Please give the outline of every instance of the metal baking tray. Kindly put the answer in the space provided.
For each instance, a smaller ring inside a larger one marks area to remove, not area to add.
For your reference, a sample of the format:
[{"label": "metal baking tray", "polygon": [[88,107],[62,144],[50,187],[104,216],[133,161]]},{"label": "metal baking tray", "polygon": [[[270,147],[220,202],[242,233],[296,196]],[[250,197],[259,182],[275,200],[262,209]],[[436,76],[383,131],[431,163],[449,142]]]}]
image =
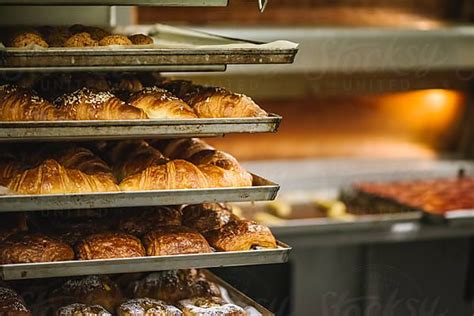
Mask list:
[{"label": "metal baking tray", "polygon": [[122,5],[145,6],[181,6],[185,7],[218,6],[227,6],[229,1],[227,0],[0,0],[0,5]]},{"label": "metal baking tray", "polygon": [[168,190],[156,190],[121,192],[105,192],[95,193],[73,194],[21,195],[0,195],[0,212],[55,210],[83,209],[94,208],[111,208],[145,206],[174,205],[183,204],[197,204],[209,202],[226,202],[251,201],[274,200],[279,189],[279,185],[253,174],[253,187],[223,188],[190,189]]},{"label": "metal baking tray", "polygon": [[474,224],[474,209],[469,209],[465,210],[455,210],[446,212],[442,214],[438,214],[425,211],[423,211],[423,220],[428,223],[438,224],[457,225],[470,225]]},{"label": "metal baking tray", "polygon": [[278,248],[274,249],[263,249],[246,251],[224,252],[217,252],[211,253],[147,257],[92,260],[78,260],[57,262],[39,263],[10,264],[0,265],[0,271],[2,280],[10,280],[42,278],[103,274],[129,273],[176,269],[235,266],[239,266],[283,263],[287,262],[292,247],[278,241]]},{"label": "metal baking tray", "polygon": [[176,137],[197,137],[218,136],[230,133],[249,133],[276,132],[283,117],[271,113],[268,117],[258,118],[223,118],[176,120],[128,120],[106,121],[71,121],[27,122],[0,122],[0,141],[4,142],[15,141],[53,141],[76,140],[123,139],[161,137],[171,138]]}]

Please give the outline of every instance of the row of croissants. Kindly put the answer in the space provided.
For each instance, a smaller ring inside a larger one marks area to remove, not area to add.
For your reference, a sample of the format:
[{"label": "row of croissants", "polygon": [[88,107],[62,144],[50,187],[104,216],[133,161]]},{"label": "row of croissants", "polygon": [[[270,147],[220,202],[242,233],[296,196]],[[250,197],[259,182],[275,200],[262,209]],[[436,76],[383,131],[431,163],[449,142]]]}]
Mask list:
[{"label": "row of croissants", "polygon": [[102,76],[82,75],[76,80],[75,76],[66,78],[56,75],[52,77],[43,77],[28,81],[29,77],[18,82],[8,83],[0,86],[0,121],[49,121],[92,120],[119,120],[225,118],[260,117],[269,116],[250,98],[242,94],[234,93],[224,88],[198,85],[186,80],[167,80],[162,78],[152,81],[142,82],[138,76],[126,76],[112,80],[108,80]]},{"label": "row of croissants", "polygon": [[190,189],[252,186],[253,176],[245,170],[233,156],[224,152],[217,150],[200,139],[184,139],[150,141],[138,140],[86,143],[81,146],[74,144],[42,144],[38,146],[6,145],[0,152],[0,184],[17,194],[53,194],[151,190]]}]

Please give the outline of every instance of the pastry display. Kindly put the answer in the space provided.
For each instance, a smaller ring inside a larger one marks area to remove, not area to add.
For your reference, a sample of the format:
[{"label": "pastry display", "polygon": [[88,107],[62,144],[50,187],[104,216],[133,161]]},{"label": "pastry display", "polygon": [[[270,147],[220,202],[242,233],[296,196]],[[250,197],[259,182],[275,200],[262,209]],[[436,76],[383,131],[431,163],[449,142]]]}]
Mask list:
[{"label": "pastry display", "polygon": [[182,300],[178,302],[178,306],[183,310],[184,316],[197,316],[208,315],[231,316],[246,316],[248,315],[245,310],[238,306],[234,304],[230,304],[225,302],[222,298],[218,297],[197,297],[193,298]]},{"label": "pastry display", "polygon": [[117,312],[117,316],[182,316],[183,314],[179,309],[162,301],[157,300],[148,298],[141,298],[137,299],[132,299],[125,302],[118,307]]},{"label": "pastry display", "polygon": [[136,209],[132,212],[126,212],[119,221],[117,227],[118,230],[137,236],[142,236],[154,229],[161,226],[180,226],[182,223],[182,214],[179,209],[172,207],[147,207]]},{"label": "pastry display", "polygon": [[56,316],[112,316],[112,314],[110,313],[100,305],[89,305],[85,304],[76,303],[61,307],[56,311]]},{"label": "pastry display", "polygon": [[0,245],[0,262],[4,264],[29,263],[42,262],[65,261],[74,259],[74,252],[70,246],[54,238],[38,233],[34,234],[23,233],[11,236],[5,240]]},{"label": "pastry display", "polygon": [[143,242],[145,246],[147,255],[150,256],[173,255],[181,254],[204,253],[208,253],[212,251],[207,241],[203,236],[193,229],[182,226],[163,226],[147,233],[143,238]]},{"label": "pastry display", "polygon": [[25,303],[23,299],[16,292],[11,289],[3,287],[0,287],[0,315],[4,315],[9,316],[9,315],[16,316],[30,316],[32,315],[31,311],[27,308]]},{"label": "pastry display", "polygon": [[122,233],[107,232],[90,235],[76,244],[76,252],[79,260],[107,259],[116,258],[123,258],[140,257],[145,256],[145,250],[141,242],[138,238],[128,234]]},{"label": "pastry display", "polygon": [[183,225],[190,227],[202,233],[206,233],[206,232],[219,229],[230,222],[238,220],[237,216],[233,214],[231,208],[223,203],[207,203],[203,204],[185,206],[182,211],[183,215]]}]

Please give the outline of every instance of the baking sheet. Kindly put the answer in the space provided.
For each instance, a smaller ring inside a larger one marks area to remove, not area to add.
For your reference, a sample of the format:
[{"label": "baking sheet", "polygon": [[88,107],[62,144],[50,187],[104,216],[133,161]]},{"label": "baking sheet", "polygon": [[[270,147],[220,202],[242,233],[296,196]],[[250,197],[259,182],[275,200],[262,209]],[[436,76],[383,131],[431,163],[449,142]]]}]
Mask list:
[{"label": "baking sheet", "polygon": [[112,5],[155,6],[191,6],[195,7],[206,6],[228,6],[228,0],[0,0],[0,5]]},{"label": "baking sheet", "polygon": [[111,192],[72,194],[22,195],[4,195],[0,196],[0,212],[30,211],[53,210],[63,210],[97,208],[111,208],[145,206],[174,205],[183,204],[197,204],[209,202],[226,202],[251,201],[274,200],[279,189],[279,185],[258,176],[253,175],[254,186],[250,187],[224,188],[190,189],[170,190],[155,190],[120,192]]},{"label": "baking sheet", "polygon": [[176,137],[194,137],[217,136],[232,133],[247,133],[276,132],[283,117],[271,113],[268,117],[258,118],[222,118],[178,120],[125,120],[103,121],[60,121],[38,122],[0,122],[0,141],[6,142],[31,141],[97,140],[104,139],[121,139],[163,137],[169,138]]},{"label": "baking sheet", "polygon": [[213,253],[147,257],[92,260],[80,260],[56,262],[40,263],[8,264],[0,265],[0,271],[2,280],[11,280],[43,278],[88,275],[144,272],[177,269],[202,268],[211,267],[238,266],[265,264],[287,263],[291,247],[278,241],[278,248],[274,249],[263,249],[246,251],[224,252],[217,252]]},{"label": "baking sheet", "polygon": [[298,50],[298,44],[283,40],[266,43],[255,42],[228,38],[192,30],[158,24],[153,26],[117,29],[116,32],[123,34],[139,33],[147,33],[153,36],[156,44],[152,45],[113,46],[86,48],[49,48],[35,47],[21,48],[1,47],[0,52],[0,71],[20,71],[33,68],[54,71],[64,71],[70,68],[89,70],[95,69],[100,70],[127,67],[128,70],[138,70],[142,67],[167,67],[170,72],[175,67],[187,67],[191,65],[264,64],[292,63]]}]

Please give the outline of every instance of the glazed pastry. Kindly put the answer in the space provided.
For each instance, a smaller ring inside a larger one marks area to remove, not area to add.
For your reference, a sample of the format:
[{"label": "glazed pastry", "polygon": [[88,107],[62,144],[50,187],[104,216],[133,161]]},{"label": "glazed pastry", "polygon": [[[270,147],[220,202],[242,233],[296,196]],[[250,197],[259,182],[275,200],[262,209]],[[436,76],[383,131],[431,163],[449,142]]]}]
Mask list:
[{"label": "glazed pastry", "polygon": [[180,139],[175,139],[168,141],[162,141],[158,146],[162,151],[165,156],[171,159],[183,159],[188,160],[196,154],[202,152],[215,150],[214,148],[203,141],[197,138],[184,138]]},{"label": "glazed pastry", "polygon": [[142,119],[147,118],[144,112],[127,104],[108,92],[99,92],[91,90],[92,89],[83,88],[72,93],[64,95],[56,99],[54,103],[57,106],[67,119],[72,120],[119,120]]},{"label": "glazed pastry", "polygon": [[50,297],[50,301],[54,302],[58,307],[70,304],[80,303],[90,305],[97,305],[101,306],[111,313],[115,311],[116,307],[122,302],[123,298],[121,291],[117,284],[105,276],[92,275],[92,276],[81,277],[67,280],[62,285],[51,292]]},{"label": "glazed pastry", "polygon": [[186,189],[195,189],[208,187],[208,180],[201,170],[194,165],[184,160],[174,160],[164,164],[151,166],[140,172],[124,179],[120,184],[120,190],[125,191],[150,190]]},{"label": "glazed pastry", "polygon": [[85,32],[89,33],[94,40],[99,41],[106,37],[111,35],[111,33],[101,28],[97,27],[89,26],[90,27],[85,27],[84,30]]},{"label": "glazed pastry", "polygon": [[183,225],[196,230],[201,233],[203,233],[221,228],[229,222],[238,220],[239,218],[233,214],[231,208],[223,203],[204,203],[206,204],[193,205],[189,205],[183,208]]},{"label": "glazed pastry", "polygon": [[117,227],[119,230],[135,236],[142,236],[154,229],[161,226],[177,226],[181,225],[182,218],[182,214],[177,208],[169,207],[148,207],[146,208],[136,209],[132,212],[127,212],[125,216],[119,220]]},{"label": "glazed pastry", "polygon": [[0,315],[10,316],[30,316],[32,315],[31,311],[27,308],[25,303],[23,299],[16,292],[11,289],[3,287],[0,287]]},{"label": "glazed pastry", "polygon": [[74,260],[74,253],[70,246],[56,239],[40,234],[23,234],[14,235],[8,238],[0,244],[0,260],[2,264],[27,263],[46,262]]},{"label": "glazed pastry", "polygon": [[16,160],[12,159],[1,159],[0,157],[0,186],[7,186],[13,177],[27,169],[29,167],[24,163],[22,162],[17,159]]},{"label": "glazed pastry", "polygon": [[[118,80],[113,82],[112,87],[113,90],[118,92],[127,94],[140,91],[144,88],[143,85],[140,80],[133,76],[129,76],[125,75],[126,76],[121,76]],[[129,95],[126,95],[127,100],[128,99]]]},{"label": "glazed pastry", "polygon": [[48,43],[50,47],[64,47],[66,42],[71,36],[72,35],[70,31],[66,28],[62,27],[54,27],[44,34],[43,32],[43,35]]},{"label": "glazed pastry", "polygon": [[78,222],[74,222],[68,223],[62,225],[58,225],[56,234],[58,238],[69,245],[74,246],[80,241],[89,236],[95,234],[102,233],[108,230],[111,226],[110,221],[103,221],[92,218],[91,219],[83,220]]},{"label": "glazed pastry", "polygon": [[149,45],[154,44],[154,39],[149,36],[142,34],[135,34],[133,35],[128,37],[131,42],[135,45]]},{"label": "glazed pastry", "polygon": [[94,175],[88,175],[76,169],[68,169],[63,167],[56,160],[46,160],[36,168],[29,169],[15,176],[9,183],[8,188],[19,194],[53,194],[76,193],[106,192],[117,191],[119,190],[116,184],[108,176]]},{"label": "glazed pastry", "polygon": [[75,303],[59,308],[56,313],[56,316],[112,316],[112,314],[110,313],[100,305],[90,305]]},{"label": "glazed pastry", "polygon": [[166,304],[165,302],[153,299],[147,298],[139,298],[137,299],[132,299],[125,302],[118,307],[117,312],[117,316],[183,316],[182,312],[174,306]]},{"label": "glazed pastry", "polygon": [[75,88],[72,91],[79,89],[86,88],[97,91],[104,92],[108,92],[112,89],[107,79],[104,75],[96,73],[93,74],[89,73],[85,74],[73,74],[71,78]]},{"label": "glazed pastry", "polygon": [[83,260],[104,259],[140,257],[145,256],[145,250],[140,240],[134,236],[122,233],[105,232],[107,233],[101,233],[90,235],[76,245],[76,251],[78,259]]},{"label": "glazed pastry", "polygon": [[123,35],[110,35],[103,38],[99,41],[99,45],[101,46],[118,45],[132,45],[132,43],[130,39]]},{"label": "glazed pastry", "polygon": [[64,44],[64,47],[92,47],[100,45],[97,41],[92,38],[90,34],[86,32],[81,32],[83,33],[77,33],[73,35],[66,40]]},{"label": "glazed pastry", "polygon": [[9,46],[18,48],[27,47],[31,45],[35,45],[40,46],[45,48],[49,47],[49,46],[45,40],[44,40],[40,34],[33,32],[20,32],[12,37],[10,41],[10,45]]},{"label": "glazed pastry", "polygon": [[28,231],[28,227],[25,213],[14,212],[16,213],[4,213],[0,214],[0,242],[2,242],[11,236],[20,232]]},{"label": "glazed pastry", "polygon": [[171,94],[166,90],[155,87],[148,87],[138,92],[133,93],[129,99],[129,103],[133,106],[141,109],[152,119],[184,119],[197,118],[197,117],[192,108],[184,102]]},{"label": "glazed pastry", "polygon": [[148,256],[176,255],[179,254],[206,253],[212,252],[211,248],[203,236],[196,231],[187,227],[181,226],[163,226],[148,233],[144,236],[143,241]]},{"label": "glazed pastry", "polygon": [[202,273],[196,269],[191,269],[189,270],[171,270],[158,272],[150,274],[142,280],[135,282],[131,285],[131,295],[139,298],[148,297],[164,301],[172,304],[186,298],[201,296],[206,297],[220,296],[221,294],[218,286],[212,282],[208,281]]},{"label": "glazed pastry", "polygon": [[225,302],[222,298],[218,297],[197,297],[179,301],[178,305],[184,313],[184,316],[248,316],[247,312],[242,308],[234,304],[230,304]]},{"label": "glazed pastry", "polygon": [[206,232],[205,236],[211,246],[220,251],[241,251],[250,250],[255,247],[270,248],[276,248],[277,246],[276,241],[269,228],[249,220],[240,220],[236,221],[232,221],[217,230]]},{"label": "glazed pastry", "polygon": [[52,104],[40,97],[30,92],[29,90],[12,85],[2,85],[0,88],[0,121],[44,121],[57,120],[60,116],[58,111]]}]

